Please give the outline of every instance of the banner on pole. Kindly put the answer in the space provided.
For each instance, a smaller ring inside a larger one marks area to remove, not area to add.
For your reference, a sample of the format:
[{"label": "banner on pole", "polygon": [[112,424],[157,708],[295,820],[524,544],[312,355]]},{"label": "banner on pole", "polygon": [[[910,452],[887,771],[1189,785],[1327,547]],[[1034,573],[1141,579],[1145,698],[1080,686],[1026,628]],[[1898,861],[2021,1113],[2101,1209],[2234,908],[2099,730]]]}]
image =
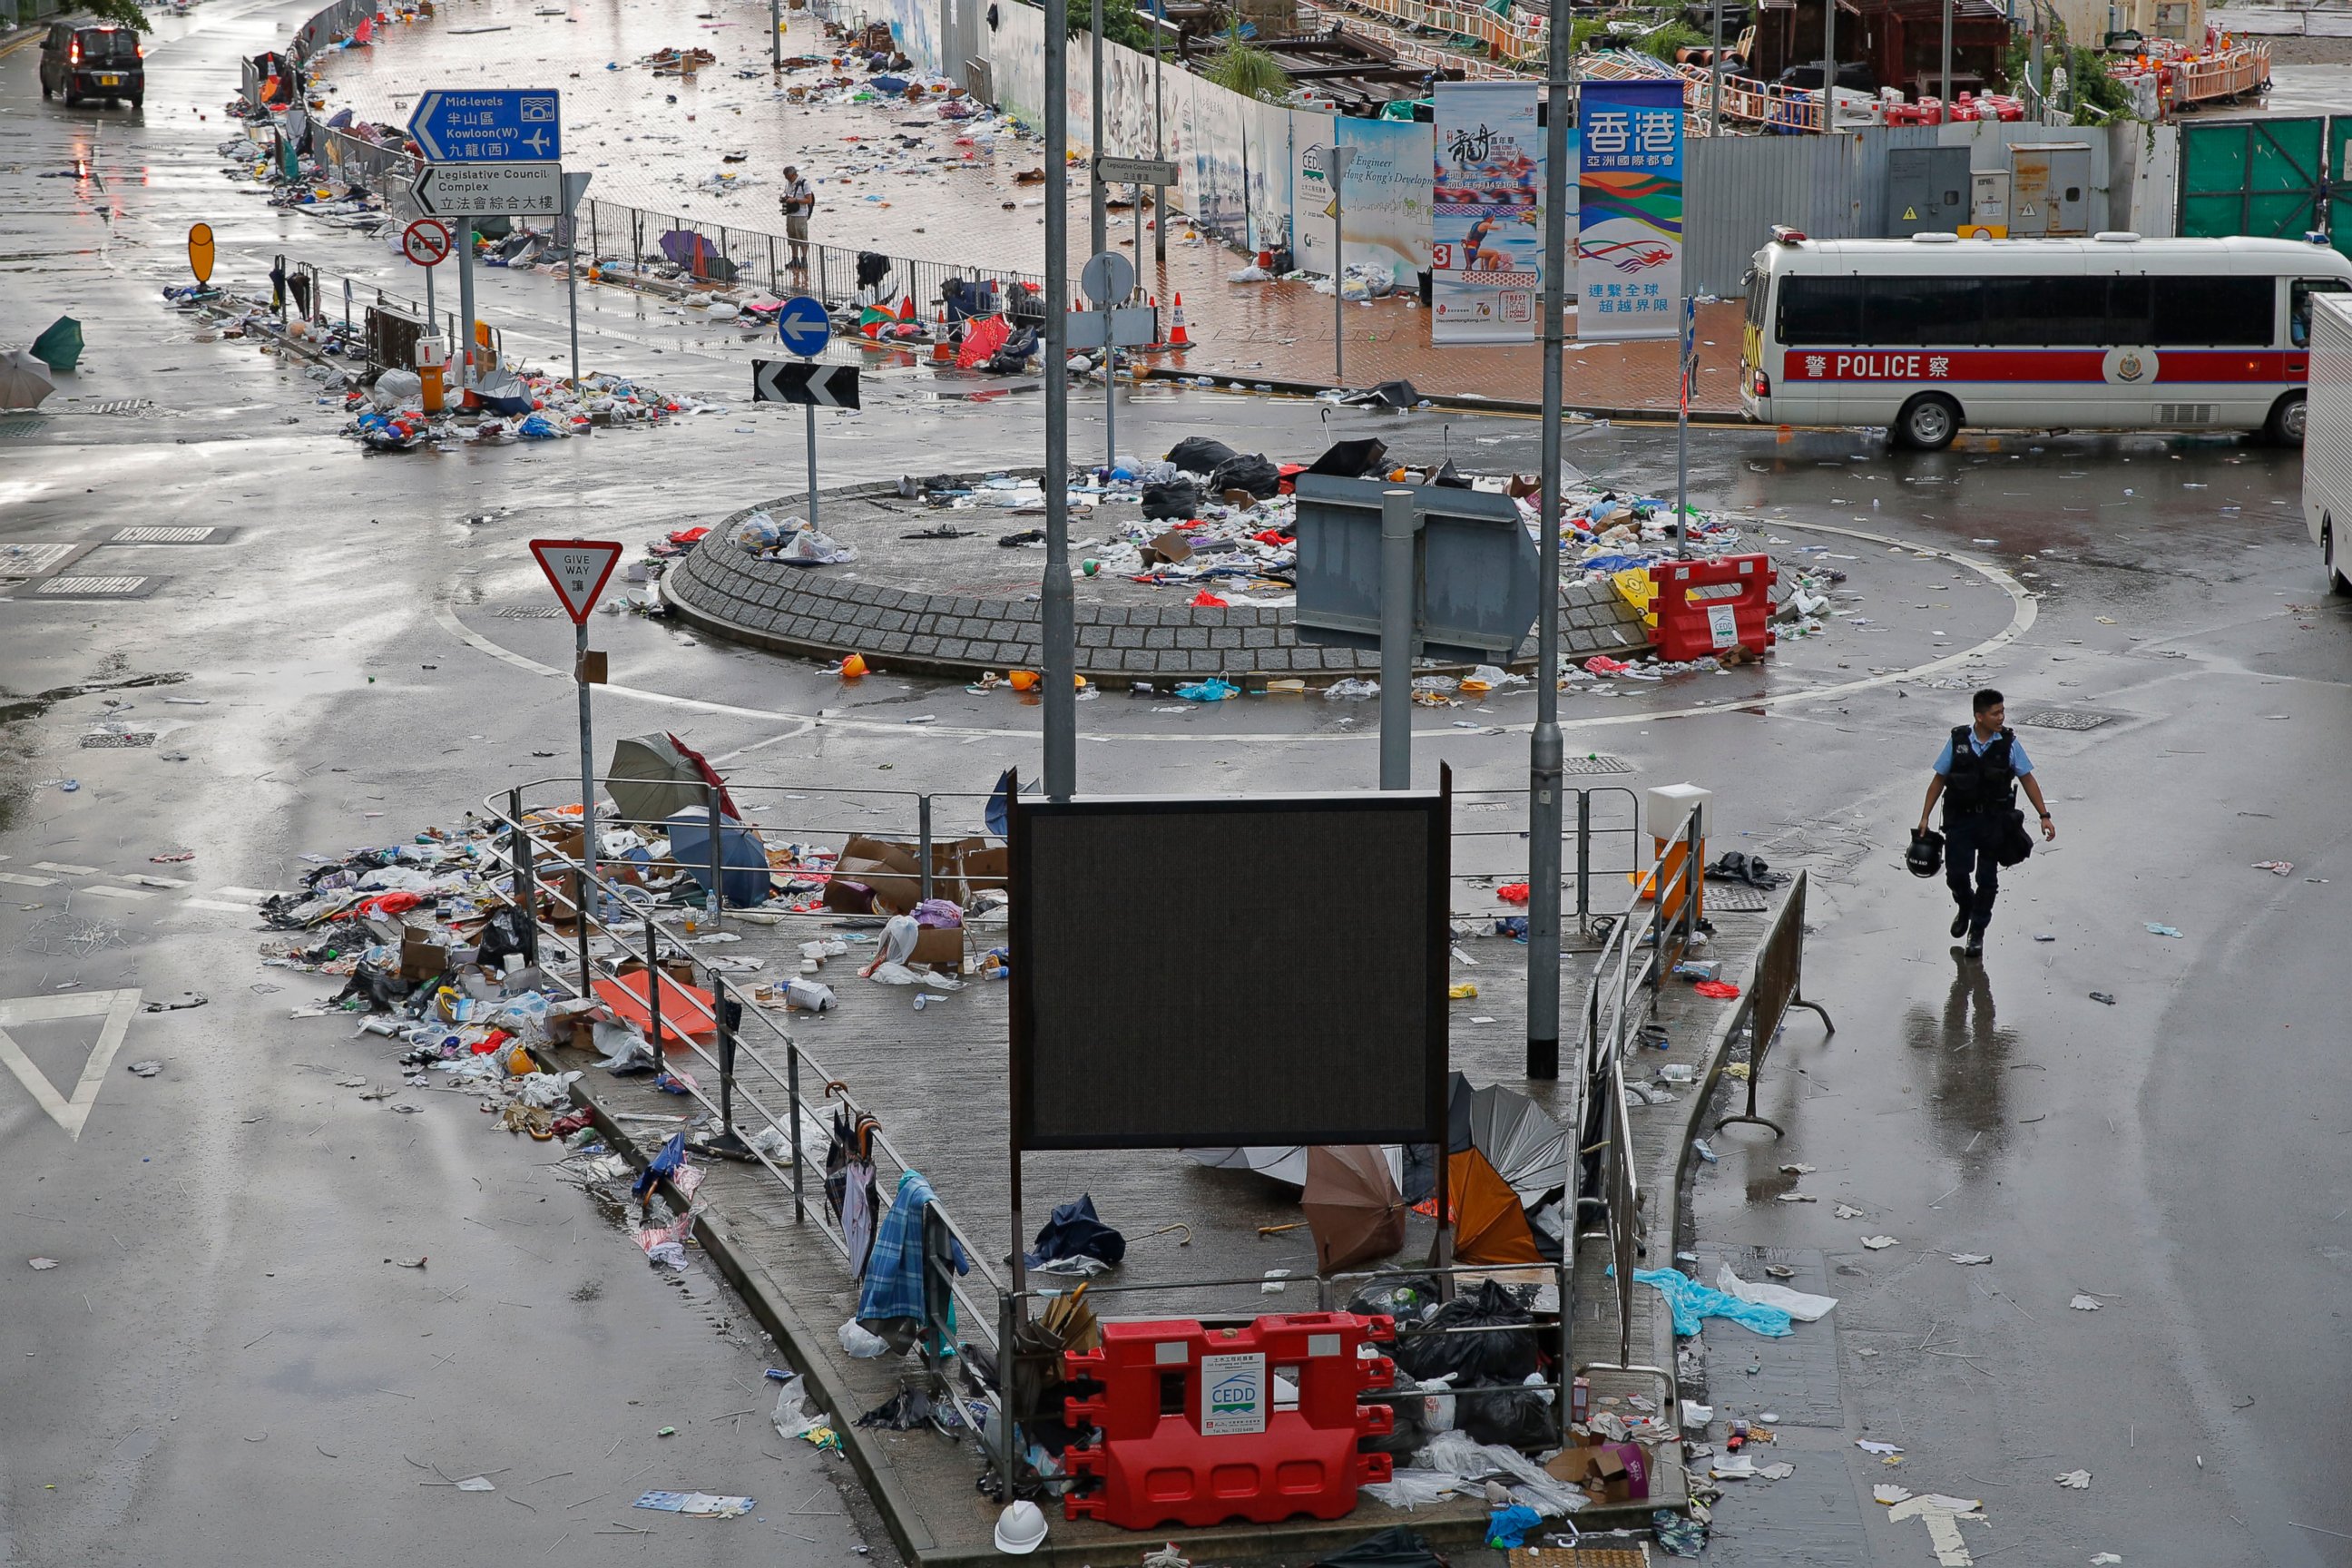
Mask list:
[{"label": "banner on pole", "polygon": [[1528,82],[1441,82],[1433,89],[1434,129],[1432,219],[1432,342],[1435,344],[1527,342],[1537,336],[1543,277],[1545,150],[1538,121],[1538,84]]},{"label": "banner on pole", "polygon": [[1580,290],[1579,338],[1601,341],[1677,336],[1682,289],[1684,124],[1683,83],[1678,80],[1587,81],[1580,87],[1581,142],[1577,253]]}]

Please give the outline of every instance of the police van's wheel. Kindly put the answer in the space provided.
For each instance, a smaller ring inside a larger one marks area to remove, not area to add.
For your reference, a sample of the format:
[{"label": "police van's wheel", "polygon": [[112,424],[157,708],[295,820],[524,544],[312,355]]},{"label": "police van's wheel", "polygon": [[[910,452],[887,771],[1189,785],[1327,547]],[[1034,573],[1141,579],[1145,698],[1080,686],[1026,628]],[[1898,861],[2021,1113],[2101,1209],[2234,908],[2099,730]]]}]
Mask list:
[{"label": "police van's wheel", "polygon": [[2305,394],[2298,391],[2284,395],[2273,406],[2264,427],[2265,437],[2274,445],[2301,447],[2305,440],[2307,409]]},{"label": "police van's wheel", "polygon": [[1906,404],[1894,423],[1893,433],[1899,445],[1921,450],[1937,452],[1949,446],[1958,432],[1961,413],[1956,404],[1941,395],[1921,395]]},{"label": "police van's wheel", "polygon": [[2321,539],[2324,562],[2331,592],[2340,595],[2352,596],[2352,580],[2336,562],[2332,523],[2332,518],[2323,518]]}]

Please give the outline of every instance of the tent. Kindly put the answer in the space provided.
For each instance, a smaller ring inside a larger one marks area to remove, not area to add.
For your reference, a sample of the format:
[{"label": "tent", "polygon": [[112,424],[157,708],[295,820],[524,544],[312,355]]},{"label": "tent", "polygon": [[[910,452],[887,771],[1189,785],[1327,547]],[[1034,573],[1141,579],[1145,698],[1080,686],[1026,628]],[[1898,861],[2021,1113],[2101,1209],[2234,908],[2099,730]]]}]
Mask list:
[{"label": "tent", "polygon": [[704,758],[667,733],[657,733],[616,741],[607,769],[605,789],[619,809],[622,821],[635,824],[662,823],[686,807],[705,804],[708,785],[719,784],[721,816],[740,819],[741,814],[729,795],[722,781]]},{"label": "tent", "polygon": [[[764,849],[750,829],[732,824],[722,809],[719,830],[721,865],[720,891],[725,905],[745,907],[766,903],[770,891],[770,870]],[[709,863],[710,832],[708,807],[699,804],[681,809],[664,820],[671,848],[671,858],[682,865],[707,894],[711,890]]]},{"label": "tent", "polygon": [[1476,1148],[1453,1153],[1449,1164],[1450,1194],[1454,1214],[1454,1256],[1462,1263],[1497,1265],[1537,1265],[1545,1262],[1517,1194]]},{"label": "tent", "polygon": [[1375,1145],[1314,1146],[1307,1151],[1307,1175],[1300,1201],[1316,1243],[1318,1273],[1326,1274],[1397,1253],[1404,1245],[1406,1206],[1382,1150]]}]

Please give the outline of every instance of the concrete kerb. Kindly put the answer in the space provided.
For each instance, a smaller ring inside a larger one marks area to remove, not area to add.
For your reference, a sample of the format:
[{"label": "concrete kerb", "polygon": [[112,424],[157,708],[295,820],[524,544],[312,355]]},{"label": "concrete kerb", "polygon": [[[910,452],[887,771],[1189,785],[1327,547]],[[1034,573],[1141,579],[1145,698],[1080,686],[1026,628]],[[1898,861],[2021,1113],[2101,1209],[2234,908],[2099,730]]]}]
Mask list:
[{"label": "concrete kerb", "polygon": [[[961,679],[985,671],[1039,667],[1034,616],[999,616],[1004,630],[980,650],[948,637],[897,635],[895,647],[880,634],[845,622],[861,607],[882,608],[909,618],[925,613],[904,604],[910,597],[925,598],[934,612],[946,613],[942,595],[895,589],[884,581],[862,579],[838,590],[803,568],[772,566],[763,574],[726,539],[736,525],[758,512],[788,510],[805,503],[804,491],[740,507],[719,521],[687,555],[671,561],[656,588],[667,613],[704,633],[792,657],[833,660],[856,651],[876,669]],[[1079,672],[1096,683],[1125,688],[1141,680],[1160,684],[1217,677],[1244,683],[1297,678],[1315,689],[1342,678],[1377,675],[1378,650],[1323,647],[1299,643],[1286,611],[1251,612],[1273,617],[1254,626],[1227,621],[1227,611],[1177,605],[1151,612],[1166,628],[1168,609],[1183,611],[1192,635],[1212,634],[1209,646],[1139,667],[1139,650],[1079,647]],[[1615,658],[1636,658],[1650,646],[1640,617],[1610,589],[1573,583],[1562,588],[1562,646],[1579,659],[1598,652]],[[820,624],[842,636],[803,635],[784,627],[789,619],[811,625],[809,617],[751,601],[754,595],[806,584],[842,602],[844,616]],[[899,499],[896,485],[882,480],[819,491],[818,501]],[[1215,638],[1237,633],[1245,639],[1270,628],[1272,647],[1223,647]],[[1417,662],[1416,674],[1467,675],[1473,663]],[[1039,478],[1040,468],[1003,468],[950,477],[963,484],[1003,474]],[[1532,634],[1505,664],[1515,670],[1532,670],[1535,643]],[[1024,602],[979,601],[1015,611],[1031,608]],[[731,579],[749,580],[751,588],[735,589]]]},{"label": "concrete kerb", "polygon": [[[1356,394],[1367,390],[1312,381],[1243,376],[1218,370],[1150,367],[1143,371],[1141,379],[1196,385],[1204,379],[1216,384],[1213,389],[1242,393],[1267,392],[1312,399],[1333,391]],[[1435,394],[1424,399],[1433,408],[1465,414],[1504,414],[1541,418],[1543,409],[1539,401],[1465,396],[1457,394]],[[1611,422],[1673,421],[1675,410],[1653,406],[1617,407],[1593,405],[1562,405],[1561,414],[1565,418]],[[1743,415],[1717,410],[1693,413],[1693,427],[1763,427]]]}]

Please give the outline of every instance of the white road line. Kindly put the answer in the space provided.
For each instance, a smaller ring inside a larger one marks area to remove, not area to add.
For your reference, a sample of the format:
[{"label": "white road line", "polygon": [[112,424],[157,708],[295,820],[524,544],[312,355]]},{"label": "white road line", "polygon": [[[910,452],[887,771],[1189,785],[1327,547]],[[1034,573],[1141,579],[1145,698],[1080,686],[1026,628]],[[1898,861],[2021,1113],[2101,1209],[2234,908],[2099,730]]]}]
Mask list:
[{"label": "white road line", "polygon": [[40,861],[33,863],[35,869],[71,876],[89,876],[105,874],[100,868],[71,864]]},{"label": "white road line", "polygon": [[56,885],[57,879],[37,877],[20,873],[0,872],[0,883],[31,887],[48,887]]},{"label": "white road line", "polygon": [[[58,996],[0,999],[0,1064],[8,1067],[39,1106],[77,1142],[113,1058],[123,1041],[142,993],[137,988]],[[70,1098],[59,1094],[47,1078],[6,1032],[12,1026],[102,1016],[104,1022]]]},{"label": "white road line", "polygon": [[136,900],[146,900],[158,897],[155,892],[136,889],[120,888],[103,884],[97,884],[76,889],[79,895]]}]

